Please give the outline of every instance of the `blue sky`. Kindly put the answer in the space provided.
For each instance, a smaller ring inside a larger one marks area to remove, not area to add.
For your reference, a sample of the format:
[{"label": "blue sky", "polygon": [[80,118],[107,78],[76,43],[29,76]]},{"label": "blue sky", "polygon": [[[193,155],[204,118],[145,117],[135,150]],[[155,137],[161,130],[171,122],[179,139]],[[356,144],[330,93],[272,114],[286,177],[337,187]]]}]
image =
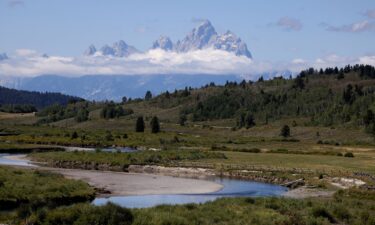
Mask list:
[{"label": "blue sky", "polygon": [[[0,76],[36,76],[44,74],[58,74],[75,76],[95,74],[116,74],[123,75],[168,73],[169,74],[238,74],[251,78],[263,73],[290,71],[297,73],[301,70],[310,67],[321,68],[351,64],[370,64],[375,66],[375,0],[260,0],[256,1],[246,0],[106,0],[0,0]],[[252,60],[223,51],[210,49],[180,53],[157,50],[149,50],[153,42],[161,35],[167,35],[175,42],[184,38],[188,33],[204,19],[209,19],[219,34],[230,30],[238,35],[247,45],[253,56]],[[122,40],[144,52],[126,57],[107,57],[101,56],[85,57],[81,54],[93,43],[98,49],[105,44],[110,44]],[[4,52],[9,56],[6,60],[2,59]],[[41,57],[44,52],[50,57]]]},{"label": "blue sky", "polygon": [[219,0],[188,0],[184,1],[168,0],[139,0],[135,1],[115,0],[65,0],[61,1],[41,0],[0,0],[0,52],[6,52],[10,54],[17,49],[33,49],[43,53],[65,56],[78,56],[92,43],[99,46],[122,39],[142,50],[147,50],[155,39],[162,35],[170,36],[173,41],[183,38],[197,23],[201,19],[209,19],[219,33],[230,29],[246,42],[255,59],[272,61],[291,60],[296,58],[313,59],[331,54],[354,57],[375,54],[375,0],[319,0],[309,1],[285,0],[281,1]]}]

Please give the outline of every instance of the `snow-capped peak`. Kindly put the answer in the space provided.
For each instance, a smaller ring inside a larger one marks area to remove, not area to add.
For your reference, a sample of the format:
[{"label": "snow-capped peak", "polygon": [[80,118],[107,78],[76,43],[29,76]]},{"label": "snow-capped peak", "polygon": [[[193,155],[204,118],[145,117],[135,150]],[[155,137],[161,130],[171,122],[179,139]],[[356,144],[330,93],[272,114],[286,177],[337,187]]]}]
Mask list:
[{"label": "snow-capped peak", "polygon": [[228,30],[227,32],[221,35],[217,36],[217,38],[213,45],[214,49],[219,49],[231,52],[233,52],[238,56],[244,55],[245,56],[249,58],[252,58],[252,54],[248,51],[246,43],[245,43],[232,32]]},{"label": "snow-capped peak", "polygon": [[[218,34],[209,20],[205,20],[196,27],[182,40],[174,44],[169,37],[164,36],[160,36],[160,38],[154,42],[151,48],[154,49],[162,49],[166,51],[185,52],[210,48],[231,52],[239,56],[245,56],[249,58],[253,58],[246,45],[242,40],[229,30],[223,34]],[[96,55],[97,52],[100,55],[106,55],[120,57],[126,57],[131,54],[139,52],[135,47],[129,45],[122,40],[115,42],[112,46],[104,45],[98,52],[93,44],[83,53],[87,56]]]},{"label": "snow-capped peak", "polygon": [[85,56],[92,56],[97,54],[102,55],[111,56],[122,57],[126,57],[134,53],[139,52],[135,47],[128,45],[125,41],[121,40],[117,42],[116,42],[111,46],[107,45],[107,44],[100,48],[98,52],[94,45],[90,45],[86,51],[84,53]]},{"label": "snow-capped peak", "polygon": [[208,46],[210,42],[216,38],[217,34],[216,30],[208,20],[206,20],[200,24],[195,28],[181,41],[176,45],[176,50],[179,52],[186,52],[192,50],[202,49]]},{"label": "snow-capped peak", "polygon": [[129,56],[129,55],[134,53],[139,52],[135,47],[129,45],[122,40],[119,41],[114,43],[112,49],[113,47],[114,55],[114,56],[121,57],[125,57]]}]

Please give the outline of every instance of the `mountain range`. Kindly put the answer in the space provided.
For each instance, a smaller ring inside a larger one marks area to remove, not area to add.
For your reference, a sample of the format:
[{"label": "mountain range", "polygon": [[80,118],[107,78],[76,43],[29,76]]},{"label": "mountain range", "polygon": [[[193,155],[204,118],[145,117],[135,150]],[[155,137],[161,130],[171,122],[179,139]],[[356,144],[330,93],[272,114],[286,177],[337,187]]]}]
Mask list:
[{"label": "mountain range", "polygon": [[[77,77],[69,77],[62,74],[41,74],[35,77],[7,76],[0,73],[0,85],[6,87],[31,91],[50,92],[57,92],[69,95],[77,96],[91,100],[114,100],[119,101],[124,96],[133,98],[144,97],[145,92],[149,90],[154,94],[158,94],[167,90],[170,91],[187,87],[200,87],[212,82],[219,84],[223,84],[227,81],[241,81],[244,77],[238,74],[209,74],[200,72],[192,74],[177,73],[136,75],[113,75],[109,74],[101,75],[90,74]],[[243,56],[250,59],[252,56],[245,43],[230,30],[222,34],[217,33],[210,21],[205,20],[192,30],[181,40],[174,42],[167,36],[162,36],[153,42],[150,49],[159,49],[179,53],[184,53],[197,50],[212,49],[216,49],[226,51],[234,54],[238,56]],[[115,57],[128,57],[133,54],[138,53],[142,53],[137,48],[128,44],[125,41],[121,40],[109,45],[105,45],[98,49],[94,45],[90,45],[84,53],[84,57],[94,57],[100,55]],[[0,54],[0,60],[5,60],[9,57],[5,54]],[[264,74],[265,77],[272,74]],[[42,56],[48,58],[47,54]]]},{"label": "mountain range", "polygon": [[143,97],[148,89],[154,94],[158,94],[167,90],[171,92],[177,89],[182,89],[186,87],[200,87],[213,82],[217,84],[223,84],[227,81],[239,81],[243,79],[236,75],[209,75],[205,74],[189,75],[180,74],[174,75],[167,75],[163,74],[161,75],[89,75],[78,77],[70,77],[55,75],[45,75],[34,77],[2,77],[0,80],[0,85],[5,87],[23,90],[45,92],[57,92],[69,95],[78,96],[90,100],[111,100],[120,101],[123,96],[134,98]]},{"label": "mountain range", "polygon": [[[211,48],[231,52],[238,56],[244,56],[248,58],[253,58],[247,47],[246,43],[244,42],[232,32],[228,31],[223,34],[218,34],[210,21],[206,20],[200,24],[187,34],[185,38],[174,43],[168,36],[162,36],[157,40],[153,42],[151,49],[162,49],[166,51],[172,51],[180,53]],[[98,49],[93,45],[90,45],[84,53],[85,56],[89,56],[102,55],[118,57],[126,57],[132,54],[141,52],[133,46],[128,45],[125,41],[121,40],[111,45],[105,45]]]},{"label": "mountain range", "polygon": [[164,74],[142,75],[88,75],[77,77],[70,77],[62,75],[43,75],[35,77],[26,77],[0,76],[0,86],[22,90],[45,92],[58,92],[63,94],[76,96],[90,100],[111,100],[120,101],[123,96],[134,98],[143,98],[148,89],[154,94],[158,94],[167,91],[173,92],[176,89],[182,89],[186,87],[196,88],[207,85],[212,82],[218,85],[223,85],[228,81],[235,82],[239,82],[244,79],[248,80],[250,79],[254,80],[261,76],[265,79],[282,76],[287,78],[293,74],[289,71],[279,72],[275,71],[273,72],[260,74],[255,77],[246,77],[235,74],[218,75],[212,74]]}]

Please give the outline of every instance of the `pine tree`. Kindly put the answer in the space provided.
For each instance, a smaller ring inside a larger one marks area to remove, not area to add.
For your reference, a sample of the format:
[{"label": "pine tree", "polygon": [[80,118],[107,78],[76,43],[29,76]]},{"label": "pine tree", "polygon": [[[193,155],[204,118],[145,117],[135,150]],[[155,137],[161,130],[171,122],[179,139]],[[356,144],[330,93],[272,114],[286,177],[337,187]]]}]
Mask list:
[{"label": "pine tree", "polygon": [[246,124],[246,128],[248,129],[256,125],[255,124],[255,123],[253,115],[249,112],[248,112],[246,116],[246,121],[245,119]]},{"label": "pine tree", "polygon": [[285,138],[290,136],[290,129],[288,125],[284,125],[281,130],[281,131],[280,135]]},{"label": "pine tree", "polygon": [[87,121],[88,120],[89,112],[87,109],[80,109],[77,114],[75,118],[76,121],[79,122]]},{"label": "pine tree", "polygon": [[74,131],[71,136],[71,139],[75,139],[78,138],[78,135],[76,131]]},{"label": "pine tree", "polygon": [[186,114],[182,113],[184,114],[181,114],[179,120],[179,124],[182,126],[184,126],[187,120]]},{"label": "pine tree", "polygon": [[299,76],[298,76],[295,78],[293,88],[305,89],[304,88],[305,86],[304,81],[301,75]]},{"label": "pine tree", "polygon": [[136,125],[136,132],[144,132],[145,126],[144,121],[142,116],[141,116],[137,118]]},{"label": "pine tree", "polygon": [[146,101],[151,99],[152,98],[152,94],[151,91],[148,90],[145,95],[145,99]]},{"label": "pine tree", "polygon": [[155,116],[154,116],[151,121],[150,123],[151,127],[151,131],[152,133],[156,133],[160,132],[160,124],[158,118]]}]

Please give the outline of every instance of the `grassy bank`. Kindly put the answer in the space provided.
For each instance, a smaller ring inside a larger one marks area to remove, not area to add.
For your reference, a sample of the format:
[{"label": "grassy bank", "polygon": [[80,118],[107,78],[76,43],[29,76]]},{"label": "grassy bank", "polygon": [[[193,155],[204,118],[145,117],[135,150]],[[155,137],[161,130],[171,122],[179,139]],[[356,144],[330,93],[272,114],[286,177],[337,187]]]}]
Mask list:
[{"label": "grassy bank", "polygon": [[56,174],[44,171],[34,170],[15,169],[8,167],[0,166],[0,209],[10,209],[19,207],[20,205],[29,204],[35,207],[51,204],[56,205],[72,203],[86,201],[92,199],[94,196],[95,191],[84,182],[66,179],[61,175]]},{"label": "grassy bank", "polygon": [[274,224],[291,225],[309,225],[340,224],[363,225],[371,225],[375,224],[375,197],[374,193],[367,192],[356,189],[338,192],[333,198],[325,199],[307,199],[301,200],[278,198],[225,198],[203,204],[190,204],[174,206],[168,205],[163,205],[151,208],[127,210],[117,207],[111,204],[98,207],[90,205],[77,205],[69,207],[62,207],[54,209],[34,212],[29,221],[34,224],[114,224],[153,225],[175,224],[182,225],[204,225],[219,224],[223,225],[230,224],[255,224],[270,225]]},{"label": "grassy bank", "polygon": [[[206,151],[190,150],[185,151],[181,150],[166,150],[164,151],[142,151],[131,153],[119,153],[97,152],[57,152],[37,153],[33,153],[30,155],[33,160],[47,162],[52,166],[67,167],[74,167],[74,165],[80,166],[91,165],[95,166],[106,165],[118,168],[126,168],[130,165],[168,165],[174,162],[183,161],[193,161],[205,159],[220,159],[225,160],[226,156],[222,153]],[[90,167],[88,169],[96,169]]]},{"label": "grassy bank", "polygon": [[58,152],[32,153],[30,156],[37,161],[48,162],[49,166],[68,168],[93,169],[121,171],[126,171],[129,165],[157,165],[177,167],[183,167],[204,168],[211,169],[219,175],[262,181],[272,183],[282,183],[293,180],[304,178],[309,184],[324,187],[327,183],[325,179],[318,179],[318,177],[355,177],[355,174],[367,174],[370,176],[356,177],[372,185],[375,181],[370,177],[374,177],[375,169],[371,155],[366,153],[357,153],[355,157],[340,157],[333,155],[290,154],[278,153],[260,153],[228,151],[173,150],[163,150],[161,151],[144,151],[133,153],[79,152]]}]

